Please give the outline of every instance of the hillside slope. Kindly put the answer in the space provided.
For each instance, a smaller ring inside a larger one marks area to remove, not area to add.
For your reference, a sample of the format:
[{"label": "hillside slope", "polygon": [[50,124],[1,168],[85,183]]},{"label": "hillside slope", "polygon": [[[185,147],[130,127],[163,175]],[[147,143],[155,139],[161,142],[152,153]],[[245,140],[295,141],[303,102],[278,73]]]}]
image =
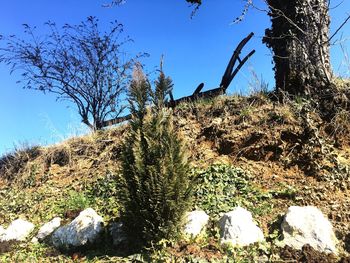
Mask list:
[{"label": "hillside slope", "polygon": [[[205,100],[194,103],[183,103],[174,110],[176,128],[187,144],[187,155],[193,166],[203,169],[217,163],[238,167],[249,172],[252,185],[271,195],[268,208],[254,213],[266,236],[274,232],[274,224],[290,205],[315,205],[332,221],[342,254],[347,255],[350,251],[350,139],[348,135],[350,125],[346,119],[339,115],[330,122],[325,124],[305,99],[283,104],[272,102],[261,94],[252,97],[229,96],[219,97],[213,100]],[[88,206],[92,207],[104,216],[107,221],[118,215],[118,204],[113,195],[110,187],[118,177],[119,164],[122,142],[127,130],[127,123],[91,135],[70,139],[59,144],[48,147],[29,147],[4,156],[0,160],[0,224],[5,226],[18,217],[25,217],[35,224],[41,224],[58,215],[68,220],[80,210]],[[23,254],[38,253],[40,257],[57,260],[61,257],[68,261],[70,256],[63,256],[46,247],[39,250],[26,246],[18,248]],[[12,249],[3,249],[3,255],[7,260],[15,255]],[[175,255],[190,252],[186,251],[176,251]],[[259,203],[252,204],[260,209]]]}]

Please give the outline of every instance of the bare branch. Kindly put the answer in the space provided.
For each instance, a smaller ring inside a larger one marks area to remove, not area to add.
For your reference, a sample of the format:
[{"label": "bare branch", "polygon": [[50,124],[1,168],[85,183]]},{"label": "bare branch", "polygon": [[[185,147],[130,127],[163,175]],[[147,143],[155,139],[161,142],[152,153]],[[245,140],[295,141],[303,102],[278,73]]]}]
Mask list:
[{"label": "bare branch", "polygon": [[59,30],[54,23],[49,21],[45,24],[49,29],[49,33],[40,37],[35,34],[35,27],[24,24],[24,32],[29,36],[29,40],[20,39],[15,36],[4,37],[0,39],[0,61],[10,66],[11,71],[21,71],[25,88],[56,94],[57,98],[71,101],[75,104],[83,123],[94,129],[100,129],[105,118],[113,118],[118,116],[125,108],[120,99],[124,93],[131,77],[130,74],[136,59],[141,58],[144,54],[139,55],[134,58],[127,59],[125,53],[122,49],[123,45],[130,42],[131,38],[119,39],[123,31],[123,26],[116,21],[112,23],[109,32],[101,33],[98,26],[98,19],[89,16],[86,20],[77,25],[66,24]]},{"label": "bare branch", "polygon": [[345,26],[345,25],[350,19],[350,15],[348,15],[348,16],[344,21],[338,28],[335,32],[328,40],[329,43],[335,36],[336,36],[343,26]]}]

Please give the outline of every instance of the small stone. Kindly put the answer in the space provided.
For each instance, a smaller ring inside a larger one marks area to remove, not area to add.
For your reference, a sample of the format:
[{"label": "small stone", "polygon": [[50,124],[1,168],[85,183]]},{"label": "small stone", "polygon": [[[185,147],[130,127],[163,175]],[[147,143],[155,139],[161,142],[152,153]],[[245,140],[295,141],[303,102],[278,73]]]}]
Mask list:
[{"label": "small stone", "polygon": [[13,240],[16,241],[24,241],[29,235],[33,230],[35,226],[31,223],[25,220],[21,219],[17,219],[12,222],[6,230],[2,229],[0,232],[2,232],[2,234],[0,234],[0,242]]},{"label": "small stone", "polygon": [[125,242],[127,239],[126,233],[124,232],[123,227],[123,223],[121,222],[113,222],[110,224],[109,231],[112,237],[113,243],[114,246],[118,246]]},{"label": "small stone", "polygon": [[202,230],[207,224],[209,220],[209,216],[203,211],[195,210],[197,211],[194,211],[187,213],[186,218],[186,222],[185,228],[184,230],[185,234],[195,237],[199,235]]},{"label": "small stone", "polygon": [[259,257],[258,257],[256,261],[258,262],[256,263],[264,263],[269,262],[269,257],[267,255],[263,255]]},{"label": "small stone", "polygon": [[219,222],[220,227],[221,243],[223,244],[228,243],[234,246],[245,246],[257,242],[264,241],[263,231],[254,223],[251,213],[247,210],[238,206],[234,210],[223,215]]},{"label": "small stone", "polygon": [[282,243],[300,251],[304,245],[308,244],[316,250],[327,253],[337,253],[336,245],[337,241],[336,237],[333,231],[333,227],[329,221],[318,208],[311,206],[299,207],[301,206],[293,206],[289,207],[281,226],[284,238]]},{"label": "small stone", "polygon": [[43,225],[39,230],[37,236],[36,234],[36,238],[40,241],[44,240],[47,236],[51,235],[59,226],[60,228],[61,222],[61,218],[57,217],[56,217],[49,222]]},{"label": "small stone", "polygon": [[223,120],[222,118],[215,118],[212,120],[212,124],[219,126],[222,124]]},{"label": "small stone", "polygon": [[39,240],[35,237],[33,237],[31,241],[31,243],[36,244],[40,243],[39,242]]}]

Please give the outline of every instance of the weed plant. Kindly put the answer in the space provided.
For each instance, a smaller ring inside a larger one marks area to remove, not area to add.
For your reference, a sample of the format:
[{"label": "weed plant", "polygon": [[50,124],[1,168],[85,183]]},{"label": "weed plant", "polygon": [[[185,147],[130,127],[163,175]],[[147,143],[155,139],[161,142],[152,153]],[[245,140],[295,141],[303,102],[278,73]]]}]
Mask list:
[{"label": "weed plant", "polygon": [[196,206],[210,215],[213,219],[218,220],[223,213],[231,211],[234,207],[239,206],[243,207],[251,211],[255,214],[260,215],[266,212],[271,208],[268,201],[271,197],[271,194],[258,188],[251,183],[251,175],[242,169],[223,164],[215,164],[204,170],[194,169],[192,172],[193,176],[197,177],[198,185],[194,193]]}]

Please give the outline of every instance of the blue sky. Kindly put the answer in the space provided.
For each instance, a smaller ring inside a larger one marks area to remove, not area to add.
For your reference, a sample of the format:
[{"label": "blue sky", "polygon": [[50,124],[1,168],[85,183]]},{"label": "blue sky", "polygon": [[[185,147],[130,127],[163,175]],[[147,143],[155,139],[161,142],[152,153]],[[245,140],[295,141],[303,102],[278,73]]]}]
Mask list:
[{"label": "blue sky", "polygon": [[[269,82],[269,87],[273,87],[272,57],[270,52],[261,42],[264,31],[269,25],[269,20],[265,12],[250,10],[244,21],[238,24],[231,25],[232,18],[239,17],[244,1],[230,0],[206,0],[193,19],[189,18],[192,10],[184,0],[129,0],[122,7],[107,8],[101,6],[109,0],[62,0],[58,1],[36,0],[26,1],[18,0],[0,2],[0,34],[8,35],[12,34],[23,35],[22,23],[26,23],[38,27],[38,33],[46,28],[42,25],[49,20],[56,22],[59,26],[65,23],[77,24],[92,15],[98,17],[102,26],[115,19],[124,24],[125,31],[135,42],[125,48],[131,55],[141,51],[149,53],[150,57],[143,61],[149,71],[158,65],[161,54],[165,56],[164,70],[174,81],[174,96],[179,97],[190,94],[200,82],[204,82],[207,89],[217,87],[230,56],[239,41],[252,31],[256,35],[244,50],[243,54],[249,52],[253,47],[257,51],[234,80],[228,92],[249,93],[252,69],[256,72],[257,76]],[[38,144],[47,145],[84,132],[86,128],[81,123],[72,103],[57,101],[54,95],[23,89],[15,82],[20,79],[19,72],[11,75],[9,69],[4,65],[0,65],[0,155],[9,151],[15,146],[23,144],[34,145]],[[349,75],[349,67],[341,66],[344,58],[339,45],[334,45],[332,49],[332,62],[335,72],[344,76]],[[331,11],[333,31],[347,16],[350,11],[350,1],[345,0],[341,6]],[[345,39],[350,36],[350,25],[346,24],[342,31],[345,46],[350,50],[350,42]],[[340,0],[331,3],[335,6]],[[257,5],[264,6],[257,1]]]}]

